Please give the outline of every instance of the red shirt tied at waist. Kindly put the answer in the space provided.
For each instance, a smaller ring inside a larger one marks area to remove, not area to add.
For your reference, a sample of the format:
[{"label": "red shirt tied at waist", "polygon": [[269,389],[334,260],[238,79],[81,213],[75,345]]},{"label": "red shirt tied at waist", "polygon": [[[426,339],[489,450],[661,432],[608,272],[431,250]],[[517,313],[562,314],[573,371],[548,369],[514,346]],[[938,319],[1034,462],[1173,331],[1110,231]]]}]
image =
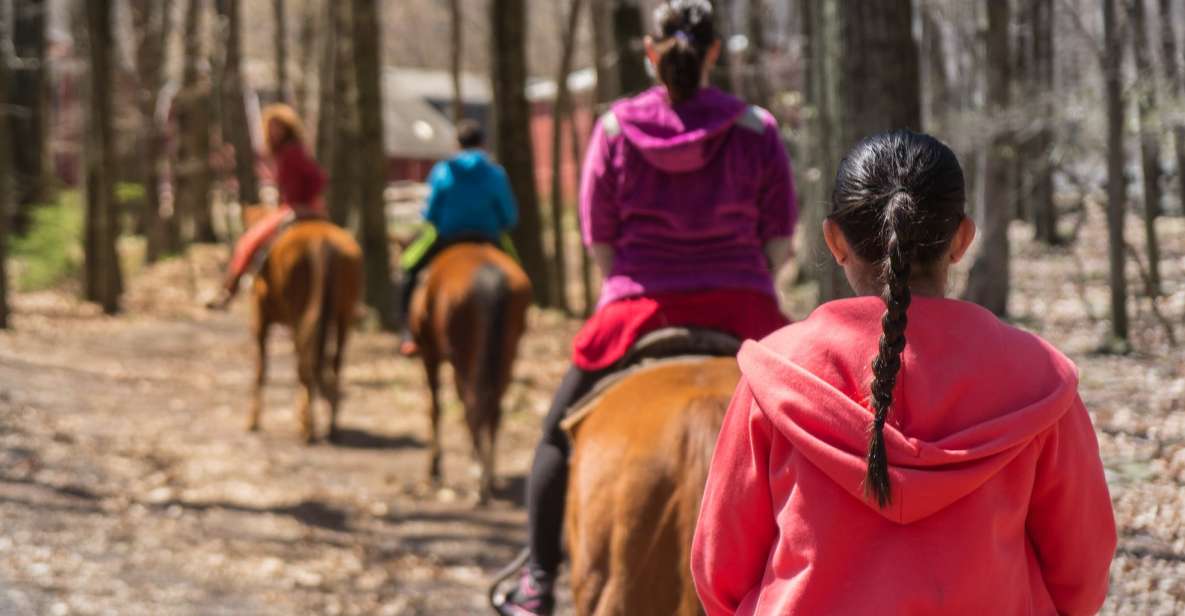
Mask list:
[{"label": "red shirt tied at waist", "polygon": [[706,328],[728,333],[742,340],[762,338],[790,323],[780,311],[776,300],[766,293],[743,289],[720,289],[716,290],[656,294],[617,300],[602,307],[585,324],[577,334],[573,344],[573,361],[581,370],[594,371],[607,368],[625,355],[631,345],[643,335],[665,327],[676,326]]}]

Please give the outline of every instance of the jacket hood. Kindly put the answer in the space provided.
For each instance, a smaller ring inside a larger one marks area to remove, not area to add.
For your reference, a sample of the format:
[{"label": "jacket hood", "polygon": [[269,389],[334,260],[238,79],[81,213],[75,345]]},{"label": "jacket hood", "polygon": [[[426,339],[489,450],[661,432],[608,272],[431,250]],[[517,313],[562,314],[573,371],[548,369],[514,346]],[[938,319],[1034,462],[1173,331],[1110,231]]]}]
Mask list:
[{"label": "jacket hood", "polygon": [[777,431],[805,458],[860,501],[897,523],[911,523],[940,511],[983,485],[1072,407],[1077,397],[1078,371],[1072,362],[1038,337],[1003,324],[989,312],[973,304],[949,299],[915,298],[910,307],[906,343],[891,410],[884,430],[892,488],[892,502],[882,509],[864,495],[865,457],[872,415],[868,398],[884,303],[877,297],[865,297],[826,303],[805,319],[759,342],[745,343],[738,360],[755,400]]},{"label": "jacket hood", "polygon": [[714,157],[724,142],[728,131],[747,108],[744,102],[715,88],[703,88],[691,99],[672,106],[665,87],[657,86],[633,98],[614,104],[613,113],[625,138],[638,149],[650,164],[666,172],[679,173],[694,171],[702,168]]},{"label": "jacket hood", "polygon": [[474,149],[469,149],[461,152],[447,161],[447,166],[454,177],[476,175],[485,173],[490,163],[482,151]]}]

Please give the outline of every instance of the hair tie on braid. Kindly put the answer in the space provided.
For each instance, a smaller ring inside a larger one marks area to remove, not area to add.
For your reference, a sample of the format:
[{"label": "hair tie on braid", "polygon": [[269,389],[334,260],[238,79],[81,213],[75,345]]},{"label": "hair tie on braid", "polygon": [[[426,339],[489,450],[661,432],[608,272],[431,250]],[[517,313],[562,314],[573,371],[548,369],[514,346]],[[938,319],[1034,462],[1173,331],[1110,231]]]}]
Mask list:
[{"label": "hair tie on braid", "polygon": [[683,30],[678,30],[673,35],[674,39],[679,43],[687,45],[692,45],[694,41],[694,37],[690,33]]}]

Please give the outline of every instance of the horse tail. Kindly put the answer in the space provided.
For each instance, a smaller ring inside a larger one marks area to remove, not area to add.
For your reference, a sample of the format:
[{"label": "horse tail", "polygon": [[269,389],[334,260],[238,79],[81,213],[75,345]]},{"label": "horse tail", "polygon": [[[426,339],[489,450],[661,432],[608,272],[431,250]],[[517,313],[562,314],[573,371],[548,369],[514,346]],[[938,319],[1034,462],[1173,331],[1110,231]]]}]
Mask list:
[{"label": "horse tail", "polygon": [[304,364],[302,368],[314,386],[319,385],[323,379],[324,360],[329,328],[329,321],[333,318],[334,280],[331,273],[334,259],[338,253],[332,244],[326,238],[314,243],[309,255],[310,281],[308,300],[304,313],[301,318],[297,335],[302,351],[300,361]]},{"label": "horse tail", "polygon": [[476,357],[474,376],[474,392],[476,405],[484,401],[496,404],[500,397],[501,375],[504,371],[502,366],[510,299],[510,287],[507,274],[493,262],[486,262],[479,267],[474,276],[473,291],[474,303],[478,313],[479,324],[478,328],[480,343]]}]

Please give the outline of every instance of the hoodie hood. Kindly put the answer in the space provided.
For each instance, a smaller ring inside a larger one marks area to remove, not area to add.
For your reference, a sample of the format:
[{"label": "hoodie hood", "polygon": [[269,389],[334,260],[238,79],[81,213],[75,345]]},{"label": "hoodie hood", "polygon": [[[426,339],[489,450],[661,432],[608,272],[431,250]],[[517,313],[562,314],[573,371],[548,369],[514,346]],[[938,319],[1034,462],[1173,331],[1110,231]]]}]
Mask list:
[{"label": "hoodie hood", "polygon": [[802,455],[845,490],[888,519],[904,524],[918,521],[945,508],[982,486],[1071,408],[1077,398],[1077,369],[1070,360],[1039,338],[1006,325],[981,307],[962,301],[918,297],[911,304],[901,368],[884,433],[890,469],[892,502],[882,510],[864,496],[865,456],[872,417],[868,397],[884,305],[879,298],[865,297],[831,302],[818,308],[810,317],[759,342],[747,342],[739,354],[739,363],[756,401],[777,431]]},{"label": "hoodie hood", "polygon": [[486,173],[490,164],[485,154],[481,150],[473,149],[469,149],[461,152],[447,161],[448,168],[453,177],[470,177]]},{"label": "hoodie hood", "polygon": [[744,102],[715,88],[702,88],[693,98],[675,105],[671,104],[665,86],[656,86],[637,96],[614,104],[613,112],[624,136],[645,158],[653,166],[669,173],[684,173],[701,169],[717,154],[729,130],[748,107]]}]

